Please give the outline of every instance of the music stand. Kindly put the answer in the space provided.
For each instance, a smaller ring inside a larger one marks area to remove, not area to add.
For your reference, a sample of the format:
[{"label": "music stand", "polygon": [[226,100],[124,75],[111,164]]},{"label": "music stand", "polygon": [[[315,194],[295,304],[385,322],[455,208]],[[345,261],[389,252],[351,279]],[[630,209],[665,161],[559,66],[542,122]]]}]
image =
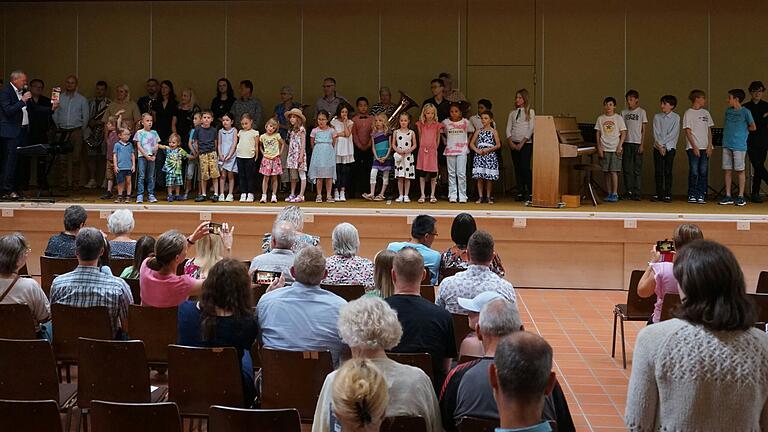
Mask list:
[{"label": "music stand", "polygon": [[48,179],[49,174],[56,162],[59,155],[71,153],[73,149],[70,139],[71,131],[57,130],[53,142],[48,144],[36,144],[29,146],[21,147],[17,147],[17,155],[29,157],[44,157],[46,162],[44,172],[42,177],[47,185],[47,190],[48,198],[42,198],[43,194],[43,190],[42,185],[38,184],[38,189],[36,198],[21,198],[14,201],[31,202],[42,202],[55,203],[52,187]]}]

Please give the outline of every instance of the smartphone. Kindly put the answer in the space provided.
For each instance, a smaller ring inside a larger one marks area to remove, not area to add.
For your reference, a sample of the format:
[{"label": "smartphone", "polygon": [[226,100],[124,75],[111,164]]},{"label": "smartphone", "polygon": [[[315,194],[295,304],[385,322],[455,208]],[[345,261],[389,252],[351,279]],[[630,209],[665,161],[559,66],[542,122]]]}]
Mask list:
[{"label": "smartphone", "polygon": [[666,240],[657,241],[656,250],[660,253],[662,262],[672,262],[674,257],[675,251],[675,246],[673,241],[664,239]]},{"label": "smartphone", "polygon": [[281,272],[265,271],[254,271],[252,279],[253,283],[264,285],[268,285],[272,283],[276,278],[280,278],[282,273]]},{"label": "smartphone", "polygon": [[209,222],[208,227],[210,235],[211,234],[217,235],[221,235],[222,225],[221,223],[213,222]]},{"label": "smartphone", "polygon": [[53,87],[52,89],[51,98],[52,102],[58,102],[60,99],[61,88],[59,87]]}]

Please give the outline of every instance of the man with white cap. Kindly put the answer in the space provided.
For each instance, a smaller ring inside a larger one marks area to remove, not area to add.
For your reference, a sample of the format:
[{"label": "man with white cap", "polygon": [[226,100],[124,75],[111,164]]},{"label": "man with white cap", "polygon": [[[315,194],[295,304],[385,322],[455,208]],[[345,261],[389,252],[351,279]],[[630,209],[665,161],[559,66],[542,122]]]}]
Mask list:
[{"label": "man with white cap", "polygon": [[464,355],[476,357],[483,357],[485,353],[482,341],[479,339],[478,334],[475,330],[478,323],[480,312],[485,305],[493,300],[503,298],[500,294],[494,291],[485,291],[472,298],[465,298],[459,297],[457,300],[459,306],[469,313],[467,317],[469,322],[469,326],[472,331],[465,337],[460,346],[459,351],[460,356]]}]

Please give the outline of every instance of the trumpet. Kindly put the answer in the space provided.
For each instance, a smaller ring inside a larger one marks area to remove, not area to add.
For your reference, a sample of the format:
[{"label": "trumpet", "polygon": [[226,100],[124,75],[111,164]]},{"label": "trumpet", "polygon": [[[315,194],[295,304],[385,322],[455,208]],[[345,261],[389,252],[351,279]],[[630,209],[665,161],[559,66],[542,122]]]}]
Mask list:
[{"label": "trumpet", "polygon": [[401,90],[400,91],[400,103],[393,113],[388,119],[388,124],[390,129],[394,130],[399,128],[399,117],[403,112],[407,112],[411,108],[420,106],[415,101]]}]

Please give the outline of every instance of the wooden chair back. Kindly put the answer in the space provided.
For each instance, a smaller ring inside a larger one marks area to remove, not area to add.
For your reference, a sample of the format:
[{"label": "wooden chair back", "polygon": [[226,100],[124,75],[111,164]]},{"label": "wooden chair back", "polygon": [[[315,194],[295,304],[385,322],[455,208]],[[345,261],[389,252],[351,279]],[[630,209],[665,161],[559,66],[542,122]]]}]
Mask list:
[{"label": "wooden chair back", "polygon": [[131,291],[133,300],[133,304],[137,305],[141,305],[141,297],[140,284],[139,279],[122,278],[126,283],[129,287]]},{"label": "wooden chair back", "polygon": [[422,285],[429,284],[433,283],[432,282],[432,273],[431,269],[425,266],[424,269],[424,275],[421,282]]},{"label": "wooden chair back", "polygon": [[214,348],[204,348],[170,345],[168,357],[169,401],[176,403],[182,416],[207,417],[211,405],[218,405],[238,407],[245,406],[239,358],[236,349],[232,347]]},{"label": "wooden chair back", "polygon": [[757,315],[757,323],[768,323],[768,294],[746,294],[754,303],[756,307]]},{"label": "wooden chair back", "polygon": [[420,287],[420,295],[424,298],[432,303],[435,303],[435,297],[436,299],[435,290],[435,286],[427,282],[427,284],[422,283]]},{"label": "wooden chair back", "polygon": [[109,262],[109,266],[111,270],[113,275],[119,277],[126,268],[133,265],[133,258],[110,258]]},{"label": "wooden chair back", "polygon": [[668,293],[664,295],[662,308],[660,316],[660,321],[667,320],[673,318],[672,314],[676,308],[680,305],[681,301],[680,296],[677,294]]},{"label": "wooden chair back", "polygon": [[99,401],[94,400],[90,408],[91,424],[93,432],[132,432],[136,431],[149,432],[182,432],[182,426],[177,405],[171,402],[157,403],[122,403]]},{"label": "wooden chair back", "polygon": [[13,339],[36,339],[35,320],[29,307],[24,304],[0,304],[0,338]]},{"label": "wooden chair back", "polygon": [[499,420],[497,419],[481,418],[477,417],[465,416],[460,418],[457,426],[458,432],[494,432],[499,425]]},{"label": "wooden chair back", "polygon": [[104,306],[82,308],[58,304],[52,304],[51,309],[53,324],[53,346],[57,361],[65,363],[76,363],[78,358],[78,338],[83,337],[95,339],[109,340],[114,339],[115,335],[112,330],[111,321],[108,313],[108,309]]},{"label": "wooden chair back", "polygon": [[464,314],[452,314],[453,329],[457,353],[459,349],[464,338],[474,330],[470,327],[469,322],[468,315]]},{"label": "wooden chair back", "polygon": [[291,407],[297,409],[302,419],[312,419],[320,392],[326,376],[333,371],[333,364],[331,355],[329,351],[313,352],[287,351],[261,348],[259,354],[263,371],[261,407],[269,409]]},{"label": "wooden chair back", "polygon": [[41,280],[41,287],[46,294],[46,296],[50,298],[50,289],[55,275],[61,275],[73,271],[78,265],[78,260],[75,258],[57,258],[42,256],[40,258]]},{"label": "wooden chair back", "polygon": [[768,294],[768,271],[761,271],[759,277],[757,284],[756,293],[761,294]]},{"label": "wooden chair back", "polygon": [[80,338],[78,342],[79,353],[78,372],[78,385],[77,404],[82,409],[89,409],[92,400],[98,400],[114,402],[150,403],[150,390],[149,371],[144,350],[144,344],[140,341],[114,341]]},{"label": "wooden chair back", "polygon": [[20,340],[0,339],[0,391],[0,399],[17,400],[50,400],[59,401],[59,382],[52,348],[48,341],[35,339],[31,340]]},{"label": "wooden chair back", "polygon": [[128,334],[131,339],[137,339],[144,342],[147,362],[151,365],[166,365],[168,361],[168,345],[177,343],[178,323],[178,307],[166,308],[156,308],[145,306],[129,305],[128,314]]},{"label": "wooden chair back", "polygon": [[265,294],[268,286],[267,285],[257,284],[252,284],[253,300],[253,304],[255,307],[258,303],[261,297]]},{"label": "wooden chair back", "polygon": [[644,273],[644,270],[633,270],[631,274],[627,295],[627,316],[651,316],[653,313],[656,300],[655,295],[644,299],[638,295],[638,285]]},{"label": "wooden chair back", "polygon": [[0,418],[2,418],[3,430],[10,431],[33,431],[62,432],[62,426],[59,414],[59,408],[57,402],[53,400],[36,400],[30,401],[8,400],[0,400]]},{"label": "wooden chair back", "polygon": [[380,432],[427,432],[427,424],[425,419],[420,416],[396,416],[394,417],[386,417],[382,423],[380,428]]},{"label": "wooden chair back", "polygon": [[390,359],[402,364],[413,366],[418,368],[425,372],[432,382],[434,382],[434,375],[432,359],[430,354],[426,353],[401,353],[387,352],[387,355]]},{"label": "wooden chair back", "polygon": [[271,432],[301,432],[301,424],[298,410],[293,408],[279,409],[247,409],[218,406],[210,406],[208,430],[212,432],[237,432],[248,431]]},{"label": "wooden chair back", "polygon": [[322,288],[333,293],[349,302],[362,297],[365,293],[365,287],[361,285],[338,285],[322,284],[321,287]]}]

